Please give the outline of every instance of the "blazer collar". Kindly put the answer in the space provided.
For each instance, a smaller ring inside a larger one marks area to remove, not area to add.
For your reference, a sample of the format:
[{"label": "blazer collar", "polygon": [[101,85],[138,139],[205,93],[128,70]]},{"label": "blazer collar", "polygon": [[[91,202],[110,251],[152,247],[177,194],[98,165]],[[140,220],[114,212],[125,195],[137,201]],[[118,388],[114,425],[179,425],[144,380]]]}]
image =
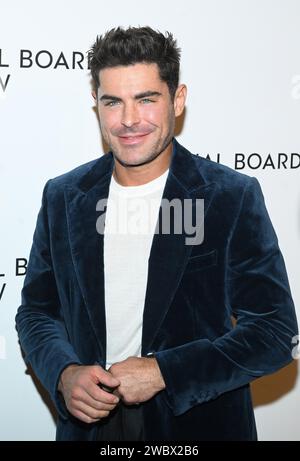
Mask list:
[{"label": "blazer collar", "polygon": [[[191,191],[200,187],[207,185],[199,170],[197,168],[193,156],[189,151],[179,144],[177,140],[173,138],[172,143],[173,147],[169,171],[169,176],[173,175],[176,179],[186,191]],[[77,187],[83,193],[93,192],[93,189],[105,184],[109,184],[114,166],[114,158],[112,152],[103,155],[95,164],[93,168],[81,179]]]},{"label": "blazer collar", "polygon": [[[66,186],[65,197],[68,221],[69,240],[73,262],[79,285],[88,311],[92,328],[99,346],[100,355],[105,362],[106,352],[106,333],[104,288],[103,235],[96,232],[96,222],[99,217],[99,213],[96,209],[96,205],[100,200],[108,198],[109,187],[114,165],[113,153],[109,152],[99,159],[94,166],[82,179],[77,186]],[[156,334],[168,311],[183,273],[193,246],[185,244],[186,233],[178,234],[172,232],[168,234],[154,234],[148,265],[148,279],[144,309],[142,344],[142,355],[146,355],[151,350]],[[169,172],[163,194],[163,199],[171,200],[175,198],[182,200],[188,198],[195,201],[196,197],[204,199],[206,213],[212,198],[215,185],[206,183],[195,163],[194,157],[174,139],[173,148]]]}]

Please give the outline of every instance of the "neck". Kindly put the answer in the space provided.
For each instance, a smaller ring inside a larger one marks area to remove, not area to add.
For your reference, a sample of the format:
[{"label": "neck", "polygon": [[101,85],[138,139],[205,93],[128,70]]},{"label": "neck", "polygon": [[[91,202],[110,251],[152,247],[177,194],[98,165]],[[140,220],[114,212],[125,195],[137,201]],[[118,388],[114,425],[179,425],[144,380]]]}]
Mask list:
[{"label": "neck", "polygon": [[172,151],[172,142],[170,142],[166,149],[153,160],[148,163],[143,165],[133,166],[128,167],[123,165],[116,159],[115,160],[113,175],[115,179],[120,185],[127,186],[136,186],[145,184],[155,179],[163,174],[169,167],[171,159]]}]

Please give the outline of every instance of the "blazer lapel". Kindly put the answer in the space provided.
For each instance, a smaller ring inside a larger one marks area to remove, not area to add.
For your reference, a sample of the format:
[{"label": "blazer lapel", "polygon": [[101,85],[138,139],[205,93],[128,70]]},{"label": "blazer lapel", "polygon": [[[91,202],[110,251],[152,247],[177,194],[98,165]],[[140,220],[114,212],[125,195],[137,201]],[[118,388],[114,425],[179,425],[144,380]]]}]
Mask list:
[{"label": "blazer lapel", "polygon": [[[164,234],[157,231],[154,235],[148,265],[148,279],[144,309],[142,343],[142,356],[150,352],[157,332],[167,313],[182,277],[193,246],[186,244],[187,233],[182,225],[182,233],[175,233],[172,220],[170,227],[170,234]],[[196,198],[204,198],[204,217],[209,207],[215,190],[215,183],[206,183],[197,168],[191,154],[174,140],[172,159],[167,180],[162,198],[168,200],[179,199],[183,205],[185,199],[189,199],[195,211]],[[161,222],[162,212],[161,207],[158,222]]]},{"label": "blazer lapel", "polygon": [[[112,152],[101,157],[95,165],[83,179],[78,186],[66,186],[65,193],[70,247],[76,275],[94,332],[97,339],[101,357],[106,360],[106,335],[103,250],[104,240],[103,232],[99,234],[96,229],[96,223],[100,213],[96,209],[97,202],[108,198],[109,188],[114,162]],[[175,233],[171,221],[170,234],[154,233],[148,265],[148,277],[144,309],[142,343],[142,356],[150,351],[157,332],[167,313],[179,284],[193,246],[185,244],[188,236],[183,228],[183,233]],[[205,215],[213,196],[215,184],[205,182],[195,165],[192,155],[174,140],[172,158],[169,173],[162,198],[171,201],[175,199],[191,199],[194,207],[196,198],[204,198]],[[162,212],[161,207],[159,215],[161,220]]]},{"label": "blazer lapel", "polygon": [[103,243],[104,238],[103,234],[97,232],[96,223],[99,216],[96,206],[99,200],[107,199],[112,172],[114,163],[112,154],[109,153],[100,158],[90,172],[86,175],[81,183],[78,187],[68,186],[65,191],[65,196],[68,220],[69,239],[73,262],[78,281],[88,312],[91,324],[98,342],[101,356],[105,361],[106,353],[106,334],[105,313],[104,282]]}]

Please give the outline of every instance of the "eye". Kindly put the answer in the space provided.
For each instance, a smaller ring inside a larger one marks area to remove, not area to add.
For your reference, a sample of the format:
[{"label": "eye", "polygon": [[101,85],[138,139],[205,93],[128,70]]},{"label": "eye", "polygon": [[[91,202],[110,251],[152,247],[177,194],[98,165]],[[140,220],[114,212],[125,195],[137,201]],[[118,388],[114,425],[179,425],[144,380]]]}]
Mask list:
[{"label": "eye", "polygon": [[105,106],[112,107],[120,103],[118,102],[120,101],[110,101],[106,103],[105,102]]},{"label": "eye", "polygon": [[143,98],[141,101],[142,104],[146,104],[154,102],[154,101],[148,98]]}]

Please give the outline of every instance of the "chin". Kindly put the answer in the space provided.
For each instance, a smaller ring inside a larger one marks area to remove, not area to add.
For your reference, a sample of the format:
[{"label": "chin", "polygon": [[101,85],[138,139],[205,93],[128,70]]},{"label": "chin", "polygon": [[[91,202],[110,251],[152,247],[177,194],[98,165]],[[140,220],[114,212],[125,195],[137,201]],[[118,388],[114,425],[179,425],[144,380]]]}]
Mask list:
[{"label": "chin", "polygon": [[124,159],[117,158],[118,160],[123,166],[128,167],[137,167],[146,163],[148,163],[149,160],[145,159],[147,160],[138,159],[134,160]]},{"label": "chin", "polygon": [[130,155],[119,155],[117,154],[119,153],[115,154],[115,157],[122,165],[127,166],[138,166],[147,163],[152,160],[152,156],[144,156]]}]

